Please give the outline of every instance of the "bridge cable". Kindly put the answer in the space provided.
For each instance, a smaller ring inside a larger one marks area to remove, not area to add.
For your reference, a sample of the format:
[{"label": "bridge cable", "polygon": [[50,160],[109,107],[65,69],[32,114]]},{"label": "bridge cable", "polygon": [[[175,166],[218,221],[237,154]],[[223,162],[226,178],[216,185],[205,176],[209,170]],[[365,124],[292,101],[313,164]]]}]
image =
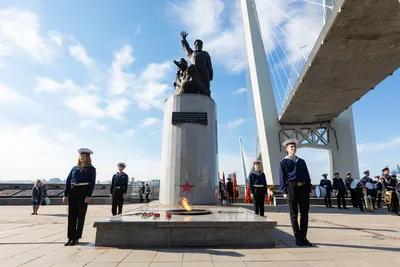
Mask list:
[{"label": "bridge cable", "polygon": [[[279,97],[279,98],[281,105],[281,109],[283,106],[283,99],[281,94],[280,93],[278,84],[275,76],[275,72],[278,72],[276,71],[276,67],[274,68],[272,68],[270,60],[267,60],[275,83]],[[282,81],[280,81],[282,85],[283,87],[283,85]],[[269,54],[268,57],[270,57]],[[280,78],[279,75],[278,77]]]},{"label": "bridge cable", "polygon": [[321,6],[325,8],[328,8],[332,10],[333,9],[333,5],[329,6],[330,5],[326,5],[312,1],[308,0],[302,0],[305,2],[316,5]]},{"label": "bridge cable", "polygon": [[309,33],[314,37],[317,39],[319,37],[316,35],[301,24],[288,15],[273,4],[272,4],[268,2],[266,3],[274,8],[286,17],[299,26],[305,30]]},{"label": "bridge cable", "polygon": [[289,40],[297,50],[298,50],[305,60],[307,60],[307,58],[302,52],[296,45],[294,42],[286,33],[281,27],[273,18],[268,15],[267,15],[275,24],[283,33]]}]

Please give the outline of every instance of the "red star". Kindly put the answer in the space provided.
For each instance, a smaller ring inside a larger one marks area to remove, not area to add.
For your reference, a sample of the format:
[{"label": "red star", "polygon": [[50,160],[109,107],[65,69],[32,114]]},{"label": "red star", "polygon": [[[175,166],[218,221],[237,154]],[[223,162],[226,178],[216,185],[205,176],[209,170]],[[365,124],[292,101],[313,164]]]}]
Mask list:
[{"label": "red star", "polygon": [[192,192],[191,189],[193,186],[194,188],[194,185],[190,185],[188,181],[186,181],[186,183],[182,185],[179,186],[182,187],[182,193],[187,192]]}]

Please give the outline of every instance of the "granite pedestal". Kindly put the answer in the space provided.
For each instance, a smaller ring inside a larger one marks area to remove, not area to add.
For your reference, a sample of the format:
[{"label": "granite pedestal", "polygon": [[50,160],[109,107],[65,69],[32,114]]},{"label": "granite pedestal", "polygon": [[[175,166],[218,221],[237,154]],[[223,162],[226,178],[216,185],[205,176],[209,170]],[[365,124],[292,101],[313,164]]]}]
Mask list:
[{"label": "granite pedestal", "polygon": [[159,200],[162,204],[169,205],[178,204],[180,197],[186,197],[190,204],[204,205],[208,205],[217,203],[216,195],[218,180],[217,120],[216,107],[214,100],[207,96],[196,94],[182,94],[171,96],[165,101],[164,110],[163,135],[162,148],[162,175],[160,181],[160,189]]},{"label": "granite pedestal", "polygon": [[182,216],[178,215],[173,215],[169,220],[165,215],[165,211],[174,207],[169,206],[151,209],[152,212],[158,212],[162,215],[156,219],[151,217],[146,219],[138,215],[132,215],[144,211],[150,212],[150,209],[134,210],[120,216],[116,216],[95,222],[96,234],[95,245],[103,247],[137,248],[152,247],[156,248],[179,247],[249,247],[253,246],[262,247],[275,247],[275,228],[278,224],[274,221],[270,221],[263,217],[256,215],[252,212],[243,208],[229,207],[220,208],[218,207],[196,206],[196,208],[209,209],[212,213],[208,215]]}]

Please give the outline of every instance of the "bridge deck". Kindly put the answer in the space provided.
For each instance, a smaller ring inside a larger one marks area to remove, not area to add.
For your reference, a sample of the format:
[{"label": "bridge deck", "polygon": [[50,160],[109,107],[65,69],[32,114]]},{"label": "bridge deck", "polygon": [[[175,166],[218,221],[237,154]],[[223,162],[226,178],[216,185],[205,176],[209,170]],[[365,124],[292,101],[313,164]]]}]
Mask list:
[{"label": "bridge deck", "polygon": [[[399,0],[381,0],[377,1],[365,0],[338,0],[312,51],[308,60],[280,114],[279,122],[287,124],[299,124],[328,122],[340,114],[400,67],[400,5]],[[342,12],[339,11],[342,5]]]}]

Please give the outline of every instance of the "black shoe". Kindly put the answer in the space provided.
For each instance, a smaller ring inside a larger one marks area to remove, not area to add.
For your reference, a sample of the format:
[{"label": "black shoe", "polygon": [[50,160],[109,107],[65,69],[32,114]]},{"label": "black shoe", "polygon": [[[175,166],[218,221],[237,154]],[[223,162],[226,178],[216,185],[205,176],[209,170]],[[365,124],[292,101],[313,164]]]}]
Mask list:
[{"label": "black shoe", "polygon": [[340,208],[339,206],[338,209],[342,210],[341,206]]},{"label": "black shoe", "polygon": [[31,213],[31,215],[35,215],[35,213]]},{"label": "black shoe", "polygon": [[400,216],[400,214],[398,213],[392,213],[393,216]]},{"label": "black shoe", "polygon": [[304,238],[303,240],[303,244],[306,246],[312,247],[313,246],[312,243],[309,242],[307,238]]},{"label": "black shoe", "polygon": [[302,239],[298,238],[297,237],[295,242],[297,246],[305,246],[305,245]]},{"label": "black shoe", "polygon": [[69,240],[63,245],[65,246],[69,246],[72,241],[73,240]]},{"label": "black shoe", "polygon": [[365,210],[363,209],[361,210],[359,211],[361,212],[365,212]]},{"label": "black shoe", "polygon": [[68,245],[70,246],[74,246],[78,244],[78,240],[74,240]]},{"label": "black shoe", "polygon": [[345,207],[343,209],[349,210],[349,208]]},{"label": "black shoe", "polygon": [[334,208],[331,206],[329,206],[329,208]]}]

